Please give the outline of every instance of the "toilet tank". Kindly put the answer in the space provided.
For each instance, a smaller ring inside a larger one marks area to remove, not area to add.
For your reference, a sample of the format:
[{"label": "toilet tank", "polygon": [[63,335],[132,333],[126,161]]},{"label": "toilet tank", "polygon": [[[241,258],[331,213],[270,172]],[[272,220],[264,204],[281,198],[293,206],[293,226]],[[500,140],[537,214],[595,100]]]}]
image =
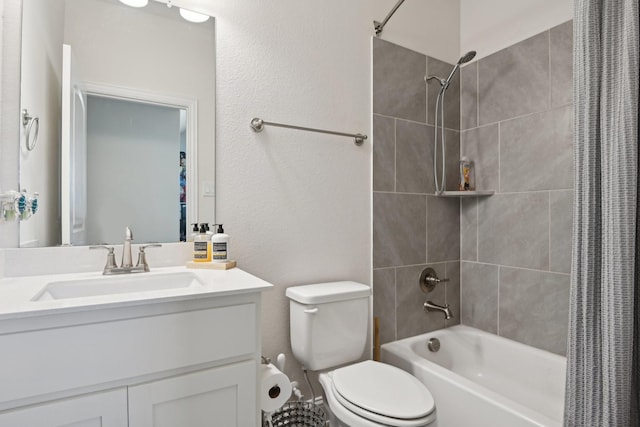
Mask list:
[{"label": "toilet tank", "polygon": [[306,368],[313,371],[325,369],[354,361],[362,356],[367,340],[371,288],[366,285],[349,281],[343,281],[288,287],[285,294],[290,300],[290,336],[293,353],[297,360]]}]

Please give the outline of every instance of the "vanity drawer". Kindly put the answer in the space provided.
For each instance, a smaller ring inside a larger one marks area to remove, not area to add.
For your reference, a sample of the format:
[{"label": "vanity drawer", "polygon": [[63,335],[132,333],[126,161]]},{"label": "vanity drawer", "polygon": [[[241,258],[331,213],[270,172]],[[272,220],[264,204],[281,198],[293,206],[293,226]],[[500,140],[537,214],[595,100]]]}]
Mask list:
[{"label": "vanity drawer", "polygon": [[245,355],[252,357],[257,351],[257,311],[255,303],[237,305],[146,317],[5,335],[0,336],[0,403],[4,403],[69,390],[116,382],[123,383],[127,379],[214,362],[218,360]]}]

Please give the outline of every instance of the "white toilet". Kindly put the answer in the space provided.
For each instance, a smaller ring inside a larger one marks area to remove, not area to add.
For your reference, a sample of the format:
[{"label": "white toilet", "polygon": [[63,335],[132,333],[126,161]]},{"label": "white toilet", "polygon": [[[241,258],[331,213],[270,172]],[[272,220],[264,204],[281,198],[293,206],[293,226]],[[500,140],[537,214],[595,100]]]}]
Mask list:
[{"label": "white toilet", "polygon": [[[294,356],[308,370],[321,371],[358,360],[363,354],[367,340],[370,288],[360,283],[344,281],[289,287],[285,292],[290,301],[290,336]],[[331,416],[332,426],[367,427],[393,426],[398,427],[436,427],[436,412],[432,395],[422,383],[410,374],[396,367],[369,360],[321,373],[319,378]]]}]

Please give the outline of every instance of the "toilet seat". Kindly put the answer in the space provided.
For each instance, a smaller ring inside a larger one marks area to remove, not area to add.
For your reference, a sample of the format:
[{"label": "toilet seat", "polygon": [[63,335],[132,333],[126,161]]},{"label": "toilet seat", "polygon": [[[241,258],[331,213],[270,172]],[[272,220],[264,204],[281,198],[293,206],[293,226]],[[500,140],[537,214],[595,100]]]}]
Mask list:
[{"label": "toilet seat", "polygon": [[339,404],[360,417],[381,425],[399,427],[421,427],[429,424],[435,420],[435,405],[430,392],[419,380],[399,368],[373,361],[366,361],[338,369],[329,374],[331,378],[331,392]]}]

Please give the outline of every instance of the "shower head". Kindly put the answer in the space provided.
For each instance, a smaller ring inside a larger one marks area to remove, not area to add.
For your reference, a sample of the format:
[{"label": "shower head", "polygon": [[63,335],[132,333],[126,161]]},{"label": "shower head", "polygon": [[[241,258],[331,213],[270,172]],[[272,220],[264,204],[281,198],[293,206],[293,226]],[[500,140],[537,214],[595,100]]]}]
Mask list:
[{"label": "shower head", "polygon": [[468,52],[462,56],[454,67],[442,86],[446,91],[447,86],[448,87],[451,80],[462,64],[464,64],[472,60],[476,55],[476,51],[471,51],[469,52]]},{"label": "shower head", "polygon": [[476,55],[476,51],[469,51],[461,57],[457,63],[457,65],[461,65],[466,63],[472,60]]},{"label": "shower head", "polygon": [[445,79],[435,76],[425,76],[425,82],[429,83],[428,82],[433,79],[437,80],[441,86],[441,90],[443,91],[447,89],[449,85],[451,80],[462,64],[464,64],[472,60],[476,55],[476,51],[469,51],[461,57],[458,61],[454,66],[448,77]]}]

